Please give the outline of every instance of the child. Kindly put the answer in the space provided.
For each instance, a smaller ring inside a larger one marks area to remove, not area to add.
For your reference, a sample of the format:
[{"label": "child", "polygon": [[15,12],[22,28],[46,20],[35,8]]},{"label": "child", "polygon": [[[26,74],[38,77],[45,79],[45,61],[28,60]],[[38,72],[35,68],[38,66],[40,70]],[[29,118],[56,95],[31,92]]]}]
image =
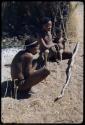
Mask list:
[{"label": "child", "polygon": [[55,44],[53,43],[51,31],[52,29],[52,22],[48,17],[44,17],[46,18],[43,18],[42,22],[42,26],[41,33],[39,35],[38,42],[39,40],[40,50],[40,57],[44,58],[46,56],[44,55],[46,50],[47,48],[49,50],[49,54],[48,57],[51,58],[55,58],[56,60],[57,56],[57,52],[55,46]]},{"label": "child", "polygon": [[56,39],[54,41],[53,39],[51,31],[52,29],[52,22],[50,18],[46,17],[44,19],[43,17],[42,24],[42,28],[41,32],[39,36],[39,40],[37,41],[39,41],[40,49],[40,57],[44,57],[45,59],[45,55],[44,55],[47,48],[49,51],[48,58],[51,59],[55,59],[57,63],[59,63],[58,58],[61,62],[62,58],[66,59],[64,58],[71,58],[72,57],[72,53],[70,52],[65,52],[63,51],[65,47],[64,44],[64,40],[62,36],[62,32],[59,33],[61,34],[58,34]]}]

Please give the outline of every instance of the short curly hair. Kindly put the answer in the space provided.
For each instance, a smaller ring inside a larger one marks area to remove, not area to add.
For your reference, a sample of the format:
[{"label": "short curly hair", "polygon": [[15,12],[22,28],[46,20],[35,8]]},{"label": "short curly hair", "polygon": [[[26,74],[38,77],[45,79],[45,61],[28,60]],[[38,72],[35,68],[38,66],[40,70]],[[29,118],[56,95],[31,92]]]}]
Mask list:
[{"label": "short curly hair", "polygon": [[31,36],[32,37],[28,37],[25,42],[25,48],[28,49],[32,48],[38,45],[38,43],[37,39]]},{"label": "short curly hair", "polygon": [[42,25],[49,23],[47,22],[52,21],[51,18],[47,17],[42,18],[42,22],[41,20],[42,26],[44,26]]}]

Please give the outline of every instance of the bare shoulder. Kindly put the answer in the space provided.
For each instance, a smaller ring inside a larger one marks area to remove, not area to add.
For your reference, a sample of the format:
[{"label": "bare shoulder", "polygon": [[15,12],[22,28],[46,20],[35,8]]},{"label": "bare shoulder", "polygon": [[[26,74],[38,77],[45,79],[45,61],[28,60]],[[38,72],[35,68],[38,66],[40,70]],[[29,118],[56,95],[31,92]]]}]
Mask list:
[{"label": "bare shoulder", "polygon": [[33,55],[31,53],[27,53],[27,52],[23,54],[21,58],[24,59],[33,59]]}]

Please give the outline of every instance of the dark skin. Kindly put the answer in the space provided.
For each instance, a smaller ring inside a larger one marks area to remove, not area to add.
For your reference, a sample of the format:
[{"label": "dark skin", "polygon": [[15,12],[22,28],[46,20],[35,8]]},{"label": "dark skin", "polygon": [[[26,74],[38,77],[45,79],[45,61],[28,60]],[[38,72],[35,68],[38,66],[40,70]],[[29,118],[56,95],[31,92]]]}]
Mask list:
[{"label": "dark skin", "polygon": [[59,33],[60,36],[57,42],[55,38],[55,43],[53,40],[51,32],[52,28],[52,21],[49,20],[48,23],[47,23],[42,26],[43,36],[42,34],[39,38],[40,50],[42,55],[43,51],[44,53],[46,49],[49,49],[51,53],[52,50],[53,55],[52,56],[56,58],[60,57],[59,58],[61,61],[63,57],[64,59],[68,58],[71,58],[72,57],[72,53],[70,52],[64,52],[65,47],[63,43],[64,40],[62,36],[62,31],[60,35]]},{"label": "dark skin", "polygon": [[57,37],[58,39],[55,38],[53,42],[58,44],[57,45],[56,47],[55,45],[58,55],[58,59],[60,60],[57,60],[57,61],[59,64],[62,59],[62,54],[64,51],[65,47],[64,42],[64,38],[62,37],[63,35],[62,34],[62,30],[58,35],[57,33]]},{"label": "dark skin", "polygon": [[[39,39],[40,48],[41,54],[42,57],[42,53],[45,52],[46,48],[47,49],[51,50],[49,51],[50,53],[49,54],[50,58],[52,56],[56,58],[57,58],[58,54],[58,50],[60,52],[59,50],[62,49],[63,49],[63,45],[62,44],[63,38],[60,38],[57,44],[56,41],[54,44],[52,36],[51,32],[52,28],[52,21],[49,20],[47,23],[42,26],[42,29],[43,33]],[[62,54],[60,53],[59,53],[60,56]],[[59,45],[59,49],[58,48]],[[61,56],[60,57],[61,59]]]},{"label": "dark skin", "polygon": [[53,45],[54,47],[54,43],[52,41],[52,36],[51,32],[52,26],[52,22],[50,20],[47,24],[43,25],[42,29],[45,34],[42,34],[44,35],[39,38],[40,44],[40,48],[43,52],[44,49],[50,49]]},{"label": "dark skin", "polygon": [[11,67],[11,76],[13,81],[16,79],[20,80],[24,79],[25,81],[24,85],[22,85],[18,84],[19,90],[30,90],[32,86],[36,85],[37,84],[47,77],[50,73],[50,71],[45,67],[42,68],[38,70],[36,70],[36,66],[34,65],[33,67],[32,63],[33,59],[33,55],[34,55],[36,54],[38,49],[37,46],[35,47],[28,49],[30,50],[25,50],[21,51],[18,53],[17,53],[12,62]]}]

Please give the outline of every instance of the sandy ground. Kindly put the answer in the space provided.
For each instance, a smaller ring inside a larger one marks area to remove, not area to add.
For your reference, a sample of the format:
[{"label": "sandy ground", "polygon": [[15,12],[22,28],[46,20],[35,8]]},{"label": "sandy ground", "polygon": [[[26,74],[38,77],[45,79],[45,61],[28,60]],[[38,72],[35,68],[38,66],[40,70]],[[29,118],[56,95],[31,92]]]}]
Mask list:
[{"label": "sandy ground", "polygon": [[[56,62],[48,62],[48,66],[51,72],[51,73],[47,78],[37,85],[32,88],[32,90],[34,93],[30,98],[18,99],[19,100],[9,97],[1,98],[1,119],[3,123],[81,123],[83,120],[83,6],[81,2],[81,5],[77,8],[77,12],[79,20],[78,27],[78,39],[80,43],[79,49],[75,59],[75,62],[72,70],[72,74],[70,82],[65,91],[65,94],[61,99],[54,103],[54,99],[59,95],[64,83],[65,83],[66,77],[65,70],[66,72],[67,64],[68,60],[63,60],[61,64],[59,65],[58,66]],[[9,77],[10,79],[10,68],[3,67],[5,63],[9,63],[12,60],[13,56],[14,55],[9,56],[10,55],[8,51],[8,56],[6,56],[1,58],[5,60],[2,60],[2,81],[6,81]],[[75,43],[71,43],[70,46],[71,51],[74,49]]]}]

